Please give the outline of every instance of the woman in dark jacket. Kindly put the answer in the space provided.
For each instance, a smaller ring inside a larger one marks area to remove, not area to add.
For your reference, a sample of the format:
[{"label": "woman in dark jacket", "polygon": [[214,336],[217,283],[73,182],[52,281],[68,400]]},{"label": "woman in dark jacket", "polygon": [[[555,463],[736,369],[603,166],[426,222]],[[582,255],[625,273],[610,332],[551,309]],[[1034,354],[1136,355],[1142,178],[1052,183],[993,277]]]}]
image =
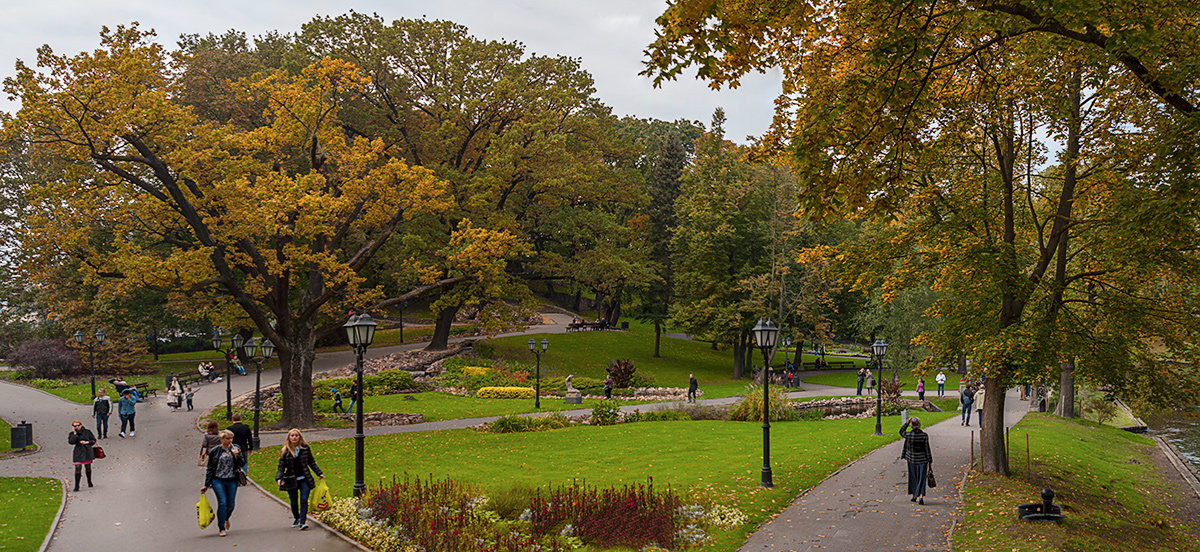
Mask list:
[{"label": "woman in dark jacket", "polygon": [[93,447],[96,441],[94,434],[83,426],[82,422],[75,420],[72,424],[73,429],[68,435],[68,443],[74,445],[73,456],[73,461],[75,469],[75,482],[74,491],[80,491],[81,470],[86,470],[87,481],[88,487],[93,487],[92,476],[92,463],[95,457]]},{"label": "woman in dark jacket", "polygon": [[[921,428],[920,418],[912,417],[900,428],[900,435],[905,439],[902,456],[908,463],[908,493],[912,496],[909,501],[916,501],[923,505],[923,500],[926,490],[927,476],[932,463],[932,456],[928,436]],[[911,423],[912,431],[907,431]]]},{"label": "woman in dark jacket", "polygon": [[230,527],[229,520],[235,505],[236,492],[239,482],[239,475],[241,468],[246,462],[245,456],[237,445],[233,445],[233,432],[226,430],[219,431],[220,445],[213,447],[209,452],[204,486],[201,490],[202,495],[212,486],[218,502],[216,512],[219,534],[223,538]]},{"label": "woman in dark jacket", "polygon": [[279,488],[287,490],[294,519],[292,527],[299,527],[302,531],[307,529],[307,510],[309,494],[316,484],[309,468],[323,479],[323,473],[316,463],[311,451],[299,429],[293,428],[289,432],[278,462],[276,478]]}]

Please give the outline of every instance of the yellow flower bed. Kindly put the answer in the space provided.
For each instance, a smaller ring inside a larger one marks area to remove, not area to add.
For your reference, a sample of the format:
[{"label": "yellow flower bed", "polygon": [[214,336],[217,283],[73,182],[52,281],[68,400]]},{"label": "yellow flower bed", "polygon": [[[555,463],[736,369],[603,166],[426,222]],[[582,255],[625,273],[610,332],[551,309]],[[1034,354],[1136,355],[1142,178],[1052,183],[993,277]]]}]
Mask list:
[{"label": "yellow flower bed", "polygon": [[461,369],[463,373],[469,376],[475,377],[484,375],[492,371],[491,367],[487,366],[463,366]]},{"label": "yellow flower bed", "polygon": [[527,387],[484,387],[478,390],[476,397],[481,398],[521,399],[531,399],[535,398],[535,393],[534,389]]}]

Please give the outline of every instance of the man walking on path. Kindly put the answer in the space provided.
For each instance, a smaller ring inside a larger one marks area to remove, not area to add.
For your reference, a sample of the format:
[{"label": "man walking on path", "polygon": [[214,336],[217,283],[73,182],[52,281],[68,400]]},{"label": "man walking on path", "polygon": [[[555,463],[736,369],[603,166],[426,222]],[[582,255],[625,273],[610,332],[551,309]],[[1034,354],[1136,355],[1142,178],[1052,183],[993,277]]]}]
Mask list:
[{"label": "man walking on path", "polygon": [[698,390],[698,382],[694,376],[694,374],[689,374],[688,403],[695,403],[696,399],[696,395]]},{"label": "man walking on path", "polygon": [[[930,489],[922,506],[909,501],[907,460],[900,460],[903,441],[896,440],[866,455],[794,499],[791,505],[776,517],[760,526],[740,548],[740,552],[772,552],[794,550],[820,550],[824,552],[860,552],[864,550],[933,550],[950,549],[946,538],[962,507],[955,484]],[[937,458],[939,480],[960,481],[970,462],[971,429],[948,421],[921,428],[929,434],[932,456]],[[1020,402],[1015,387],[1005,401],[1004,426],[1014,426],[1028,410],[1026,404]],[[899,435],[894,427],[883,432],[895,440]],[[775,471],[775,484],[790,475]],[[884,423],[899,423],[893,416]],[[862,439],[881,439],[867,434]],[[792,497],[779,495],[784,502]]]},{"label": "man walking on path", "polygon": [[112,404],[104,389],[98,389],[97,396],[93,401],[93,412],[96,422],[96,431],[95,435],[97,439],[102,439],[107,438],[108,420],[112,408]]},{"label": "man walking on path", "polygon": [[945,385],[946,377],[943,371],[939,370],[937,375],[935,379],[938,387],[938,397],[944,397],[945,393]]},{"label": "man walking on path", "polygon": [[860,367],[857,374],[857,380],[856,395],[862,395],[862,392],[866,375],[865,371],[865,367]]},{"label": "man walking on path", "polygon": [[251,454],[252,432],[251,428],[246,424],[242,422],[242,417],[240,413],[234,413],[232,417],[233,422],[227,429],[233,433],[233,444],[238,446],[245,456],[247,461],[242,467],[245,473],[248,469],[248,462]]},{"label": "man walking on path", "polygon": [[137,400],[133,395],[130,388],[126,388],[123,392],[121,398],[118,402],[118,412],[121,423],[121,428],[119,434],[122,438],[126,437],[126,425],[129,430],[128,437],[134,437],[136,428],[135,424],[136,408]]}]

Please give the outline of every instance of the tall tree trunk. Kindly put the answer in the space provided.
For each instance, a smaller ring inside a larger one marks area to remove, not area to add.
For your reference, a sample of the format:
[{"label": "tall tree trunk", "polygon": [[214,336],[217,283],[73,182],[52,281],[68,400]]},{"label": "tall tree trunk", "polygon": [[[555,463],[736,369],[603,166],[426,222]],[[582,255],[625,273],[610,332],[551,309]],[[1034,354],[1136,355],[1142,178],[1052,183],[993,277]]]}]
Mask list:
[{"label": "tall tree trunk", "polygon": [[1058,401],[1053,413],[1059,416],[1071,418],[1076,416],[1075,409],[1075,389],[1073,373],[1075,368],[1074,358],[1060,363]]},{"label": "tall tree trunk", "polygon": [[734,379],[738,379],[742,378],[745,370],[744,342],[742,336],[739,335],[734,338],[733,351],[734,370],[732,376]]},{"label": "tall tree trunk", "polygon": [[[1015,221],[1015,178],[1016,148],[1015,129],[1010,118],[992,137],[1000,174],[1003,197],[1003,259],[1009,275],[1003,284],[1001,295],[1000,328],[1007,328],[1019,323],[1024,306],[1021,284],[1018,280],[1021,270],[1017,263]],[[994,473],[1007,476],[1010,472],[1006,450],[1004,446],[1004,408],[1005,404],[1004,383],[1013,371],[1013,367],[1005,362],[985,383],[985,397],[981,435],[981,470],[987,473]],[[1011,99],[1008,103],[1010,113],[1014,110]]]},{"label": "tall tree trunk", "polygon": [[438,351],[448,349],[448,341],[451,327],[456,315],[460,308],[459,304],[454,306],[443,308],[439,313],[432,338],[430,342],[425,349],[429,351]]},{"label": "tall tree trunk", "polygon": [[577,313],[581,311],[581,302],[582,298],[581,293],[581,287],[577,287],[574,297],[572,307],[572,311]]},{"label": "tall tree trunk", "polygon": [[657,319],[654,321],[655,333],[655,341],[653,357],[656,358],[661,358],[660,351],[661,329],[661,321]]},{"label": "tall tree trunk", "polygon": [[280,366],[289,368],[281,370],[280,396],[280,405],[283,409],[281,424],[284,427],[308,428],[314,426],[314,418],[312,402],[312,370],[316,354],[314,349],[315,339],[311,323],[297,321],[285,337],[288,346],[278,348]]}]

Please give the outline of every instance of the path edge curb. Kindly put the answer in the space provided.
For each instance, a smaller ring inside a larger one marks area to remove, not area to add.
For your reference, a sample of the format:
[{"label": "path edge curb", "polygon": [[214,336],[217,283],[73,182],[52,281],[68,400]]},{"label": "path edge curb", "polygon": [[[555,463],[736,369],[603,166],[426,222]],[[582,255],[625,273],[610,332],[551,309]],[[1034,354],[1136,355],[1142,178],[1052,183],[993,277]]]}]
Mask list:
[{"label": "path edge curb", "polygon": [[51,539],[56,532],[64,511],[67,500],[67,483],[61,479],[56,479],[60,484],[61,493],[60,506],[40,547],[37,552],[45,552],[49,546]]},{"label": "path edge curb", "polygon": [[[364,552],[375,552],[374,550],[349,537],[315,517],[309,514],[309,521],[330,532],[338,538],[355,547]],[[248,481],[256,487],[260,492],[281,505],[290,510],[291,505],[268,491],[252,479],[248,478]]]},{"label": "path edge curb", "polygon": [[1192,490],[1195,495],[1200,499],[1200,480],[1192,470],[1188,466],[1187,462],[1175,447],[1160,436],[1153,436],[1154,441],[1164,453],[1172,465]]}]

